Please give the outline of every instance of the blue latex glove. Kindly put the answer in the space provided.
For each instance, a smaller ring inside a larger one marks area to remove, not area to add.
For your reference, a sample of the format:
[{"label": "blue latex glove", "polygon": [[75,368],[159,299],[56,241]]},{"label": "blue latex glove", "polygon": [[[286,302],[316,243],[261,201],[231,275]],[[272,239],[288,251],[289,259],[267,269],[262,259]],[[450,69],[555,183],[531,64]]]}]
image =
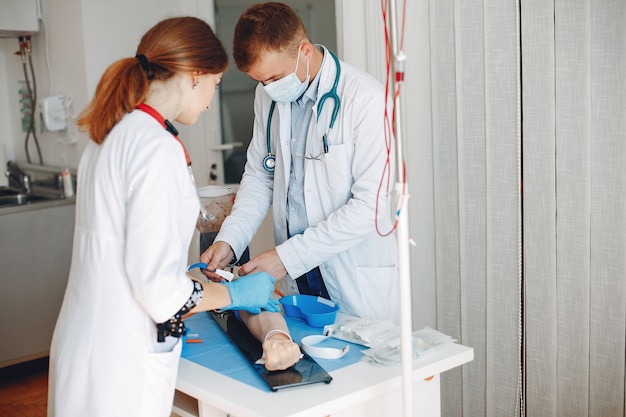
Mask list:
[{"label": "blue latex glove", "polygon": [[223,282],[228,288],[231,299],[231,304],[223,309],[226,310],[245,310],[253,314],[258,314],[263,310],[274,312],[279,312],[280,308],[278,300],[271,298],[274,288],[275,278],[266,272],[260,272],[241,277],[231,282]]}]

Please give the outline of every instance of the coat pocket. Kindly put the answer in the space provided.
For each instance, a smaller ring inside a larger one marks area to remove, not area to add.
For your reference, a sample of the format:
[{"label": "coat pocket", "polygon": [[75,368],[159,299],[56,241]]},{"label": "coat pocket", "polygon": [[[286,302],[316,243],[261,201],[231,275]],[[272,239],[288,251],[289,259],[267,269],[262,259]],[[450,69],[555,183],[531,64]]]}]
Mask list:
[{"label": "coat pocket", "polygon": [[338,193],[344,193],[349,192],[354,181],[352,177],[350,155],[348,155],[348,147],[346,143],[334,145],[329,147],[328,153],[324,154],[322,161],[324,166],[328,186],[331,192]]},{"label": "coat pocket", "polygon": [[360,317],[367,317],[371,319],[389,320],[398,323],[399,321],[399,288],[398,271],[396,266],[389,267],[356,267],[356,271],[359,283],[359,290],[362,301],[361,305],[364,311],[359,311],[357,315]]},{"label": "coat pocket", "polygon": [[171,351],[145,354],[144,363],[144,378],[141,390],[141,416],[146,417],[169,417],[172,409],[178,366],[182,347],[182,343],[179,339]]}]

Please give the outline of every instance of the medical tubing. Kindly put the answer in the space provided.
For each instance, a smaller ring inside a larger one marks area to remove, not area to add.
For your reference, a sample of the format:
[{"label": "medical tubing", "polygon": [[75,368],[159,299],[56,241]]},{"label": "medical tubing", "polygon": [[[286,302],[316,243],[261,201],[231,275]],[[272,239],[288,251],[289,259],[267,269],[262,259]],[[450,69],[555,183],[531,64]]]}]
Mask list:
[{"label": "medical tubing", "polygon": [[337,93],[337,88],[341,72],[341,66],[338,58],[332,51],[328,50],[335,63],[336,69],[336,74],[334,80],[333,85],[329,91],[322,96],[318,102],[317,107],[317,112],[316,121],[318,121],[320,117],[324,103],[329,97],[334,101],[333,105],[333,109],[329,126],[329,130],[333,128],[337,117],[340,106],[340,98]]},{"label": "medical tubing", "polygon": [[406,0],[403,0],[402,19],[401,37],[400,38],[399,49],[401,52],[404,48],[404,37],[405,33],[406,13]]},{"label": "medical tubing", "polygon": [[[391,169],[390,159],[391,147],[391,141],[389,117],[388,112],[389,84],[389,77],[390,63],[389,58],[388,35],[386,24],[384,27],[385,38],[386,64],[386,78],[384,94],[383,128],[386,151],[386,158],[379,184],[376,196],[376,203],[374,220],[376,231],[380,237],[384,237],[390,235],[395,229],[397,225],[397,219],[389,230],[385,232],[381,231],[379,225],[379,215],[380,209],[379,205],[380,197],[386,177],[387,178],[385,192],[387,195],[390,189]],[[386,12],[383,9],[383,16],[386,16]]]},{"label": "medical tubing", "polygon": [[273,161],[274,156],[271,151],[271,123],[276,103],[274,100],[272,100],[269,111],[268,115],[268,119],[266,129],[266,139],[267,155],[263,162],[264,168],[269,172],[273,172],[275,168],[271,165],[272,159]]}]

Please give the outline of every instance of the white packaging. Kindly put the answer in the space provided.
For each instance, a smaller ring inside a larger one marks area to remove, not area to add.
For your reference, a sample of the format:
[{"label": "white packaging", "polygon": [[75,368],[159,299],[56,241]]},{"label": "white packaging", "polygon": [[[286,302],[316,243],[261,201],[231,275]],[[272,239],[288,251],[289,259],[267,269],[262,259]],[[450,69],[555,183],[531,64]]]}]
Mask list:
[{"label": "white packaging", "polygon": [[65,197],[73,197],[74,195],[74,190],[72,176],[71,172],[66,167],[62,173],[63,186],[64,192]]},{"label": "white packaging", "polygon": [[42,99],[40,103],[40,110],[45,128],[49,131],[61,131],[67,129],[67,117],[65,105],[65,98],[62,93]]}]

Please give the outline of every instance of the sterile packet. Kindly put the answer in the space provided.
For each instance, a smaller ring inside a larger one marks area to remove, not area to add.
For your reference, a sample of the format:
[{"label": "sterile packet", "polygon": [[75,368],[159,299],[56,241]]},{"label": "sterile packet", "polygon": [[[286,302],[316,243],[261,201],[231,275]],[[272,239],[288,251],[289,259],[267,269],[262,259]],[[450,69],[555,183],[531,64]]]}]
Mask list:
[{"label": "sterile packet", "polygon": [[328,336],[369,347],[371,347],[380,342],[386,340],[391,337],[387,332],[394,332],[397,327],[393,322],[381,320],[372,320],[345,315],[338,314],[338,318],[334,324],[325,326],[323,333]]},{"label": "sterile packet", "polygon": [[[371,320],[338,313],[335,324],[325,326],[323,331],[324,335],[369,347],[370,349],[363,351],[364,356],[363,360],[382,365],[393,365],[401,362],[401,335],[400,328],[392,322],[383,320]],[[433,347],[445,343],[451,343],[457,341],[451,337],[429,327],[425,327],[412,333],[412,352],[414,358]]]},{"label": "sterile packet", "polygon": [[[401,341],[399,327],[394,331],[386,332],[387,340],[380,338],[376,344],[364,352],[364,359],[375,364],[390,366],[401,362]],[[418,357],[424,352],[435,346],[445,343],[451,343],[457,341],[451,337],[429,327],[425,327],[412,333],[412,355],[414,359]]]}]

